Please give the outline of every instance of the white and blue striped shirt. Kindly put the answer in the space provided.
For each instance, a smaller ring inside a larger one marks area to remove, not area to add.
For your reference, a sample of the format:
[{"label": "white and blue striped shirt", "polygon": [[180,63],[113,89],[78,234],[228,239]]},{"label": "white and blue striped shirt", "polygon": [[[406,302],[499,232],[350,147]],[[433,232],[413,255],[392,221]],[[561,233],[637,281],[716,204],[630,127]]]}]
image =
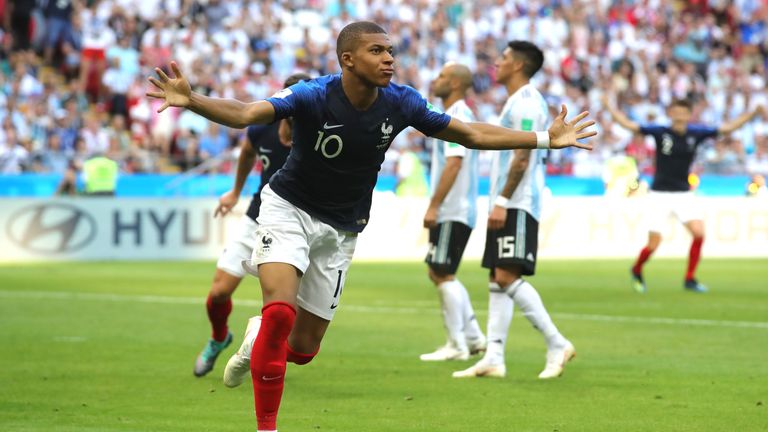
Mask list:
[{"label": "white and blue striped shirt", "polygon": [[[432,144],[431,187],[434,194],[444,169],[448,157],[462,157],[462,163],[461,168],[450,191],[446,196],[438,211],[437,222],[457,221],[474,228],[476,221],[476,204],[478,192],[477,151],[466,148],[458,144],[435,139]],[[475,122],[475,116],[463,99],[457,101],[447,109],[446,114],[464,122]]]},{"label": "white and blue striped shirt", "polygon": [[[529,83],[519,89],[508,98],[502,110],[499,121],[501,126],[518,130],[533,131],[539,131],[546,130],[549,120],[548,109],[546,101],[537,89]],[[532,150],[528,167],[523,177],[510,198],[507,207],[525,210],[537,220],[541,217],[541,199],[544,186],[546,149]],[[506,183],[514,156],[514,150],[494,151],[492,155],[490,195],[491,210],[495,199],[500,193]]]}]

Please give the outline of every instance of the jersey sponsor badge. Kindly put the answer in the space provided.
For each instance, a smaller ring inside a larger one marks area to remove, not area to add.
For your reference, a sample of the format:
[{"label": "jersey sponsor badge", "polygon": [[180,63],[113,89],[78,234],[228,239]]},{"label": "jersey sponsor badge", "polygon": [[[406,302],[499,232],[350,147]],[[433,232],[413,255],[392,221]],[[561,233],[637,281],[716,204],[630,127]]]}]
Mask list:
[{"label": "jersey sponsor badge", "polygon": [[525,118],[521,120],[521,129],[524,131],[532,131],[533,129],[533,121],[534,120]]},{"label": "jersey sponsor badge", "polygon": [[278,98],[282,99],[287,97],[292,94],[292,92],[289,88],[285,88],[275,93],[270,97],[274,98]]}]

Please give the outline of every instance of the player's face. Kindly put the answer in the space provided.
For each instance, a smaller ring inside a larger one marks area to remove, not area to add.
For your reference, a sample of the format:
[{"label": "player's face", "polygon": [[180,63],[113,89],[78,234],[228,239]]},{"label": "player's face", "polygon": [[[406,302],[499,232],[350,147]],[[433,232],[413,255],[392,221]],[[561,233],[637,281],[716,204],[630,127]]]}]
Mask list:
[{"label": "player's face", "polygon": [[692,116],[691,110],[684,106],[675,105],[668,108],[668,114],[670,119],[672,123],[681,124],[687,124],[690,120]]},{"label": "player's face", "polygon": [[391,80],[394,74],[394,67],[393,46],[388,34],[378,33],[374,34],[362,34],[355,50],[352,53],[353,69],[358,76],[376,86],[381,87],[386,87]]},{"label": "player's face", "polygon": [[495,61],[496,71],[496,83],[500,84],[504,84],[513,74],[517,61],[514,56],[514,51],[508,47],[502,52],[502,55]]},{"label": "player's face", "polygon": [[432,84],[432,89],[435,96],[439,98],[444,98],[450,95],[451,91],[451,78],[449,72],[445,66],[440,72],[437,78],[436,77]]}]

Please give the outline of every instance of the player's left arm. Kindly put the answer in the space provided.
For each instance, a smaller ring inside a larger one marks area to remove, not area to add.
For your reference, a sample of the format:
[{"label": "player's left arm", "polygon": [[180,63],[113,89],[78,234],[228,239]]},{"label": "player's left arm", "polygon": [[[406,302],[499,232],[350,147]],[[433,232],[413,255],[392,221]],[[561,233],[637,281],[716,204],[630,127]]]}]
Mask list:
[{"label": "player's left arm", "polygon": [[736,118],[723,124],[718,127],[718,132],[721,134],[728,134],[738,129],[751,120],[756,116],[764,111],[764,109],[762,106],[758,106],[751,110],[743,113]]},{"label": "player's left arm", "polygon": [[236,170],[234,187],[220,196],[218,205],[214,213],[214,217],[220,216],[225,216],[237,205],[239,198],[248,176],[253,168],[257,153],[250,141],[250,138],[246,132],[240,140],[240,153],[238,157],[238,161]]},{"label": "player's left arm", "polygon": [[466,123],[452,117],[446,128],[432,136],[447,141],[458,143],[468,148],[487,150],[500,150],[546,148],[559,149],[571,146],[590,150],[594,147],[590,144],[579,142],[579,140],[589,138],[598,134],[593,130],[584,130],[596,124],[593,120],[582,121],[589,115],[589,112],[582,112],[570,121],[566,121],[567,109],[563,104],[561,111],[547,131],[536,132],[513,130],[485,123]]}]

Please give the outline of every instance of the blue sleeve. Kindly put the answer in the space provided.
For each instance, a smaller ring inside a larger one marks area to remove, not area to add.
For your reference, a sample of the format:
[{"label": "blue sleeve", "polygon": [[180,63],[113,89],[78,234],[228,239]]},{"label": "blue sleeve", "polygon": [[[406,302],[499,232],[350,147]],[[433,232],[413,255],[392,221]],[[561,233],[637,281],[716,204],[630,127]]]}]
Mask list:
[{"label": "blue sleeve", "polygon": [[719,135],[719,129],[708,126],[700,125],[692,125],[688,129],[689,133],[693,134],[700,140],[704,140],[708,138],[713,138]]},{"label": "blue sleeve", "polygon": [[272,104],[275,110],[275,121],[294,116],[306,110],[308,106],[311,106],[312,99],[314,95],[313,88],[310,83],[313,81],[302,81],[285,89],[284,88],[265,100]]},{"label": "blue sleeve", "polygon": [[661,135],[667,129],[663,126],[653,125],[642,125],[640,126],[640,130],[639,132],[644,135],[648,135],[657,136]]},{"label": "blue sleeve", "polygon": [[409,125],[414,127],[427,136],[431,136],[445,129],[449,124],[451,117],[441,112],[435,108],[420,94],[414,88],[406,87],[401,100],[403,112],[409,123]]}]

